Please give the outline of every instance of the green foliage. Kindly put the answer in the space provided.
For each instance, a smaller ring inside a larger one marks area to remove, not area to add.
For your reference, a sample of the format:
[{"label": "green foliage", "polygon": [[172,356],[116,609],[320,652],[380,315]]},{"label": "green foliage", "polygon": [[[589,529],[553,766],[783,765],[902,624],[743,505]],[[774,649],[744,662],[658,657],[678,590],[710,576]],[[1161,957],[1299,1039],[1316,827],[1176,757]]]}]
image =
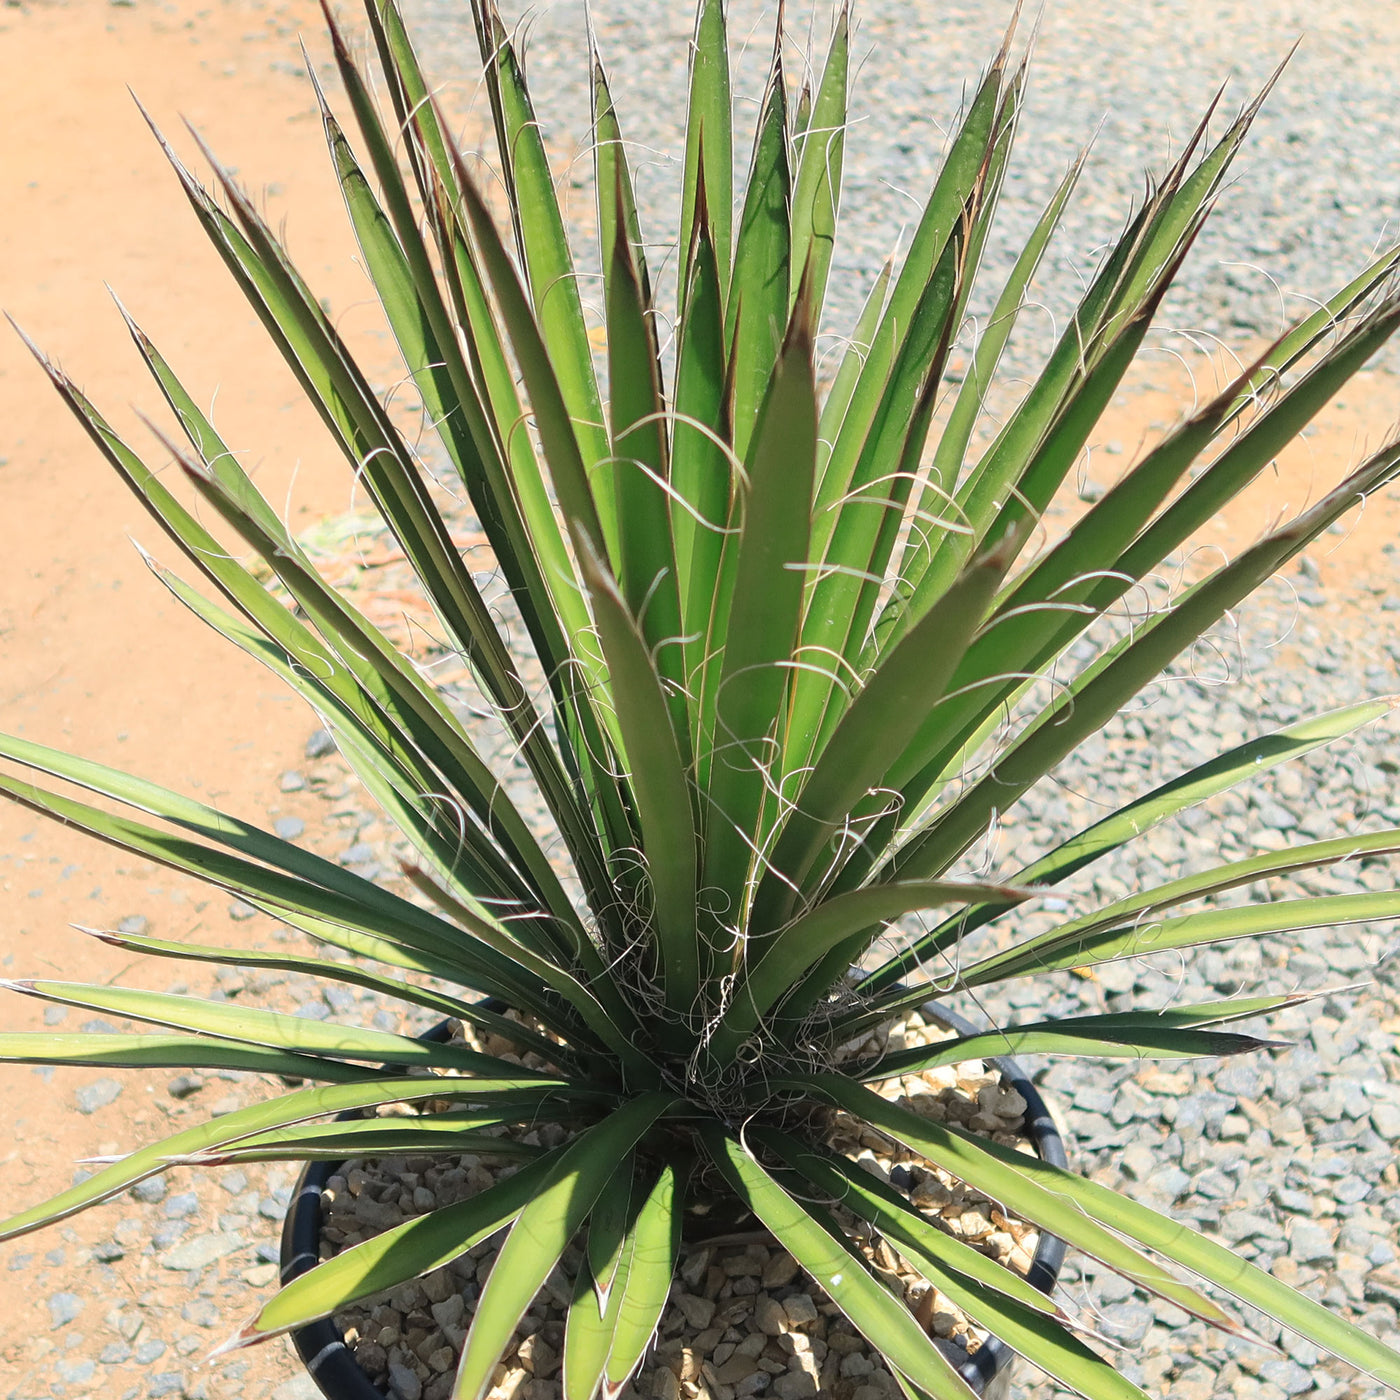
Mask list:
[{"label": "green foliage", "polygon": [[[0,738],[0,790],[18,802],[151,860],[201,877],[355,959],[346,963],[99,934],[144,955],[315,972],[459,1018],[527,1059],[163,994],[54,981],[10,982],[13,990],[150,1024],[161,1034],[0,1036],[0,1059],[46,1063],[229,1068],[323,1081],[139,1151],[0,1227],[10,1237],[99,1202],[172,1163],[494,1151],[525,1162],[493,1188],[349,1249],[281,1289],[237,1339],[247,1343],[290,1330],[509,1231],[473,1320],[454,1394],[479,1400],[520,1317],[573,1238],[584,1245],[563,1348],[567,1400],[617,1393],[651,1344],[698,1192],[726,1189],[766,1225],[885,1357],[911,1395],[964,1396],[967,1387],[842,1225],[859,1217],[971,1317],[1086,1397],[1139,1395],[1030,1285],[934,1228],[905,1198],[829,1151],[822,1127],[839,1108],[1159,1296],[1222,1328],[1238,1327],[1211,1289],[1229,1292],[1380,1380],[1400,1385],[1400,1357],[1210,1241],[1089,1181],[914,1114],[864,1086],[999,1051],[1172,1058],[1246,1053],[1269,1042],[1217,1028],[1288,1003],[1280,996],[1028,1023],[939,1045],[844,1061],[840,1050],[926,998],[935,973],[949,992],[1211,941],[1400,916],[1400,892],[1189,909],[1224,890],[1400,846],[1400,831],[1292,848],[1143,890],[1031,938],[1014,923],[1020,904],[1205,798],[1378,718],[1386,704],[1357,705],[1253,740],[1112,812],[1001,884],[959,880],[960,862],[983,831],[1259,584],[1400,468],[1400,442],[1387,443],[1326,496],[1075,668],[1067,651],[1257,474],[1400,324],[1389,251],[1156,444],[1060,541],[1036,554],[1029,542],[1130,365],[1246,134],[1253,106],[1211,146],[1203,124],[1103,258],[1070,326],[1004,425],[978,447],[999,360],[1080,170],[1069,170],[1009,274],[960,387],[946,376],[993,221],[1026,74],[1001,51],[974,92],[901,264],[880,274],[831,386],[820,385],[812,352],[832,263],[847,123],[849,18],[843,7],[815,88],[793,100],[777,40],[746,182],[735,197],[729,59],[721,0],[698,3],[676,257],[677,317],[665,354],[625,141],[601,60],[591,53],[605,352],[596,359],[548,160],[515,45],[490,0],[473,0],[510,233],[447,133],[392,0],[369,0],[387,112],[330,22],[360,155],[322,100],[327,141],[364,259],[427,415],[489,541],[545,687],[539,696],[449,533],[433,481],[254,206],[217,162],[211,191],[170,156],[196,214],[413,567],[449,646],[462,655],[533,779],[554,829],[532,827],[441,692],[318,573],[157,350],[133,323],[135,342],[190,440],[169,449],[200,495],[258,556],[294,609],[226,552],[67,378],[39,356],[93,441],[204,579],[204,592],[160,570],[176,597],[301,694],[416,853],[407,899],[194,800],[18,738]],[[552,1151],[515,1147],[496,1130],[552,1113],[572,1134]],[[448,1096],[455,1108],[437,1116],[330,1121],[330,1114]],[[956,911],[918,938],[886,938],[902,917],[944,905]],[[102,806],[48,788],[45,777],[95,794]]]}]

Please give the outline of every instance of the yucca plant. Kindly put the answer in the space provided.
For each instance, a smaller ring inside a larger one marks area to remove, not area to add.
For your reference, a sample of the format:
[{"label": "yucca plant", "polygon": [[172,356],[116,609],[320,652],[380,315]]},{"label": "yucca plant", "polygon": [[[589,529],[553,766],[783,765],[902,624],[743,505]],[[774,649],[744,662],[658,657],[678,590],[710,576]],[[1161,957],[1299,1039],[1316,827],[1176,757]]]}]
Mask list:
[{"label": "yucca plant", "polygon": [[[980,1326],[1086,1397],[1142,1394],[1079,1336],[1058,1303],[929,1222],[907,1198],[829,1148],[832,1114],[845,1113],[1162,1298],[1221,1328],[1237,1330],[1222,1290],[1386,1383],[1400,1386],[1400,1355],[1210,1240],[1086,1178],[920,1115],[866,1086],[1002,1052],[1162,1058],[1234,1055],[1265,1043],[1218,1027],[1286,1004],[1278,995],[1016,1025],[862,1059],[844,1052],[930,997],[1172,949],[1400,914],[1397,891],[1210,908],[1211,895],[1345,859],[1400,851],[1400,830],[1297,846],[1144,889],[1034,935],[1016,932],[1020,904],[1207,797],[1376,719],[1386,703],[1359,704],[1252,740],[1146,794],[993,884],[957,878],[980,835],[1259,584],[1400,468],[1400,441],[1390,442],[1315,504],[1126,629],[1113,609],[1248,484],[1400,325],[1390,250],[1172,429],[1061,536],[1033,549],[1038,527],[1131,364],[1245,137],[1256,101],[1211,145],[1204,121],[1108,250],[1045,367],[997,428],[984,409],[1032,279],[1081,171],[1069,169],[998,292],[961,377],[944,373],[966,320],[1009,159],[1026,72],[1002,49],[973,93],[898,269],[879,274],[829,385],[820,383],[813,345],[832,267],[847,120],[849,21],[843,8],[815,84],[793,95],[777,42],[747,175],[735,197],[729,63],[722,0],[699,0],[692,54],[680,224],[663,278],[649,267],[624,140],[601,61],[590,54],[605,356],[595,357],[573,257],[518,53],[491,0],[473,0],[513,249],[427,86],[393,0],[368,5],[388,111],[329,21],[359,151],[322,100],[326,135],[367,268],[455,480],[465,489],[509,593],[489,601],[451,540],[440,490],[253,205],[221,166],[211,191],[170,156],[195,212],[381,514],[543,801],[553,826],[531,824],[449,699],[323,578],[154,345],[131,323],[137,345],[190,441],[164,447],[261,564],[237,561],[61,371],[43,363],[99,448],[219,598],[155,567],[176,597],[304,697],[415,853],[409,899],[185,796],[19,738],[3,738],[0,789],[35,810],[225,889],[351,960],[103,935],[142,954],[311,972],[459,1019],[514,1056],[155,992],[54,981],[10,982],[14,990],[163,1028],[157,1034],[3,1035],[3,1057],[26,1062],[240,1069],[307,1084],[142,1149],[2,1225],[6,1238],[73,1214],[178,1161],[466,1152],[501,1127],[554,1117],[570,1136],[491,1188],[350,1248],[283,1287],[237,1339],[249,1343],[296,1328],[507,1232],[467,1336],[453,1395],[480,1400],[517,1322],[573,1240],[584,1259],[567,1322],[565,1400],[616,1394],[644,1357],[672,1285],[689,1206],[727,1196],[758,1219],[880,1353],[910,1396],[966,1396],[967,1384],[851,1236],[861,1220]],[[386,1120],[374,1109],[446,1099],[455,1111]],[[954,912],[914,934],[897,921],[943,905]],[[46,777],[108,799],[101,807],[43,784]]]}]

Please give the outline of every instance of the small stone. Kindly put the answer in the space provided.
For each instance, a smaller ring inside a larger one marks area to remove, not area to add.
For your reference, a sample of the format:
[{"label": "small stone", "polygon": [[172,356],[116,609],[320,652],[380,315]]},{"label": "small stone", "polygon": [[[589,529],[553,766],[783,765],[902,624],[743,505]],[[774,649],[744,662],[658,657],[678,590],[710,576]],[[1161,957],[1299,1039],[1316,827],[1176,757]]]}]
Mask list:
[{"label": "small stone", "polygon": [[92,1379],[96,1369],[96,1363],[90,1359],[82,1359],[74,1361],[60,1361],[56,1368],[60,1379],[70,1384],[82,1384]]},{"label": "small stone", "polygon": [[1154,1318],[1150,1308],[1138,1303],[1123,1302],[1102,1309],[1100,1317],[1113,1340],[1126,1347],[1138,1346],[1151,1328]]},{"label": "small stone", "polygon": [[109,1077],[104,1077],[77,1089],[75,1095],[79,1112],[89,1116],[114,1102],[122,1094],[123,1086],[120,1081]]},{"label": "small stone", "polygon": [[79,1296],[71,1292],[58,1292],[48,1298],[47,1305],[51,1320],[51,1327],[56,1330],[74,1321],[83,1310],[84,1302]]},{"label": "small stone", "polygon": [[716,1310],[715,1301],[693,1294],[681,1293],[675,1299],[676,1306],[681,1310],[685,1317],[687,1325],[694,1331],[702,1331],[710,1326]]},{"label": "small stone", "polygon": [[[304,751],[306,757],[313,760],[329,756],[336,751],[336,744],[330,732],[324,728],[316,730],[307,740]],[[416,1394],[412,1396],[404,1395],[404,1400],[417,1400]]]},{"label": "small stone", "polygon": [[254,1288],[263,1288],[270,1284],[277,1278],[279,1270],[277,1263],[270,1262],[251,1266],[243,1271],[240,1276],[245,1283]]},{"label": "small stone", "polygon": [[274,824],[274,833],[284,841],[294,841],[304,834],[306,827],[304,820],[295,816],[286,816],[277,818]]},{"label": "small stone", "polygon": [[1313,1390],[1313,1375],[1295,1362],[1289,1359],[1280,1358],[1267,1361],[1260,1367],[1259,1375],[1265,1380],[1277,1386],[1287,1395],[1301,1394]]},{"label": "small stone", "polygon": [[244,1247],[246,1242],[237,1233],[212,1232],[195,1237],[163,1257],[161,1263],[167,1269],[181,1271],[203,1268]]},{"label": "small stone", "polygon": [[538,1332],[522,1341],[517,1353],[520,1362],[533,1376],[542,1379],[552,1376],[559,1364],[559,1354]]},{"label": "small stone", "polygon": [[445,1331],[454,1328],[460,1327],[464,1319],[466,1308],[465,1301],[459,1293],[454,1293],[445,1300],[433,1303],[429,1309],[437,1325]]},{"label": "small stone", "polygon": [[1243,1114],[1231,1113],[1225,1116],[1221,1123],[1219,1135],[1222,1141],[1243,1141],[1248,1138],[1251,1128],[1249,1121]]},{"label": "small stone", "polygon": [[123,934],[136,935],[143,935],[149,930],[149,920],[143,915],[135,914],[126,916],[119,920],[116,926],[116,931]]},{"label": "small stone", "polygon": [[1330,1233],[1324,1228],[1310,1221],[1298,1220],[1294,1225],[1289,1237],[1289,1255],[1300,1264],[1328,1262],[1333,1258],[1334,1246]]},{"label": "small stone", "polygon": [[100,1242],[94,1246],[91,1252],[93,1260],[103,1263],[112,1263],[124,1257],[126,1251],[122,1244],[114,1239],[107,1241]]},{"label": "small stone", "polygon": [[169,1197],[164,1204],[163,1213],[167,1219],[185,1219],[196,1213],[198,1209],[198,1199],[194,1192],[184,1192]]},{"label": "small stone", "polygon": [[258,911],[254,906],[243,900],[233,900],[227,907],[227,912],[230,919],[234,921],[245,921],[254,917]]},{"label": "small stone", "polygon": [[129,1360],[133,1352],[127,1343],[119,1341],[107,1344],[99,1355],[99,1361],[106,1365],[117,1365]]},{"label": "small stone", "polygon": [[172,1221],[166,1223],[155,1230],[149,1238],[153,1249],[158,1252],[163,1252],[171,1248],[183,1237],[189,1226],[189,1221]]},{"label": "small stone", "polygon": [[307,1372],[302,1371],[279,1385],[271,1392],[271,1400],[322,1400],[320,1390]]},{"label": "small stone", "polygon": [[421,1400],[422,1384],[416,1372],[396,1361],[391,1361],[389,1365],[389,1380],[392,1392],[402,1400]]},{"label": "small stone", "polygon": [[167,1093],[173,1098],[180,1100],[187,1098],[201,1090],[206,1085],[203,1077],[195,1073],[185,1072],[174,1077],[167,1083]]},{"label": "small stone", "polygon": [[1027,1110],[1027,1103],[1021,1094],[1014,1089],[1004,1085],[988,1085],[979,1090],[977,1096],[977,1102],[984,1112],[1001,1119],[1014,1120],[1022,1118]]},{"label": "small stone", "polygon": [[279,782],[280,791],[287,793],[301,791],[307,787],[307,782],[305,776],[297,770],[287,770],[282,773]]},{"label": "small stone", "polygon": [[757,1368],[753,1358],[736,1352],[716,1368],[716,1375],[721,1385],[735,1386],[754,1372]]},{"label": "small stone", "polygon": [[763,1289],[776,1289],[790,1284],[797,1275],[799,1266],[793,1257],[785,1251],[779,1251],[774,1253],[765,1266],[761,1279]]},{"label": "small stone", "polygon": [[168,1187],[165,1179],[161,1176],[153,1176],[138,1182],[130,1188],[130,1194],[139,1201],[149,1204],[161,1201],[167,1193]]},{"label": "small stone", "polygon": [[789,1325],[799,1327],[817,1322],[818,1313],[814,1300],[806,1294],[798,1293],[783,1300],[783,1306]]},{"label": "small stone", "polygon": [[135,1360],[140,1364],[149,1364],[160,1358],[168,1348],[163,1340],[153,1338],[139,1344],[135,1350]]},{"label": "small stone", "polygon": [[763,1333],[771,1337],[780,1336],[785,1330],[787,1319],[786,1312],[782,1305],[768,1295],[760,1295],[755,1306],[753,1317],[754,1325]]},{"label": "small stone", "polygon": [[788,1371],[776,1377],[772,1384],[773,1392],[783,1400],[801,1400],[805,1397],[814,1396],[818,1390],[817,1380],[805,1370]]}]

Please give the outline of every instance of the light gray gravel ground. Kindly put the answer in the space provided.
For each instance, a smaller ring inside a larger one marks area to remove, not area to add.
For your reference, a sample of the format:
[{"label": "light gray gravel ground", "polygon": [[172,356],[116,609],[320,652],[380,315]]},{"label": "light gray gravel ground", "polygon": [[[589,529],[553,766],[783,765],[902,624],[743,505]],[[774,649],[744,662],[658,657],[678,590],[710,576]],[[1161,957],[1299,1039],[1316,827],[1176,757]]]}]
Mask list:
[{"label": "light gray gravel ground", "polygon": [[[1195,1001],[1243,991],[1341,988],[1270,1023],[1294,1048],[1225,1066],[1048,1065],[1041,1073],[1061,1105],[1081,1168],[1208,1228],[1377,1334],[1398,1343],[1400,1190],[1395,1161],[1400,1142],[1400,962],[1392,930],[1362,926],[1311,936],[1298,948],[1282,938],[1205,950],[1193,958],[1014,985],[980,1007],[996,1019]],[[1400,194],[1400,105],[1394,101],[1400,22],[1388,8],[1364,3],[1219,5],[1090,1],[1056,6],[1044,17],[1019,166],[1007,188],[1004,219],[1012,243],[1081,143],[1100,131],[1078,209],[1043,277],[1042,300],[1062,320],[1076,277],[1120,223],[1147,161],[1156,166],[1219,81],[1232,74],[1232,110],[1301,32],[1308,38],[1260,122],[1214,229],[1203,238],[1166,318],[1240,343],[1278,326],[1278,297],[1259,264],[1290,293],[1316,294],[1338,283],[1382,237]],[[170,1190],[150,1182],[113,1208],[103,1241],[41,1236],[6,1258],[47,1301],[55,1347],[33,1373],[4,1376],[6,1398],[242,1396],[240,1362],[195,1372],[193,1361],[232,1328],[266,1287],[288,1176],[259,1168],[240,1173],[184,1173]],[[1400,690],[1400,571],[1394,551],[1372,562],[1371,587],[1341,612],[1305,571],[1267,590],[1219,646],[1092,742],[1001,834],[997,868],[1013,870],[1036,844],[1083,825],[1101,801],[1138,792],[1240,737],[1361,697]],[[851,143],[844,253],[835,282],[833,326],[845,324],[936,165],[940,130],[996,40],[1006,7],[863,0],[861,124]],[[1143,878],[1300,839],[1400,823],[1394,724],[1384,724],[1211,804],[1065,893],[1111,898]],[[1123,1367],[1155,1396],[1273,1400],[1295,1395],[1351,1400],[1376,1393],[1296,1340],[1264,1326],[1279,1355],[1210,1334],[1167,1306],[1147,1305],[1110,1278],[1097,1280],[1085,1304],[1127,1349]],[[596,21],[632,141],[677,150],[689,3],[597,0]],[[307,824],[297,837],[364,873],[390,867],[380,827],[316,737],[269,797],[270,818]],[[274,974],[223,972],[217,994],[324,1018],[393,1026],[397,1017],[367,995]],[[545,119],[574,107],[569,129],[582,132],[577,3],[558,3],[538,15],[530,68]],[[411,5],[432,67],[446,77],[471,71],[471,41],[460,5]],[[241,1089],[216,1075],[172,1076],[170,1114],[193,1122],[240,1102]],[[1337,868],[1308,885],[1313,894],[1389,886],[1393,872],[1365,864]],[[97,1075],[79,1098],[96,1113],[122,1111]],[[83,1260],[86,1297],[54,1285]],[[760,72],[769,40],[758,29],[744,71]],[[289,1382],[274,1400],[305,1400],[307,1383]],[[736,4],[734,31],[743,34],[756,7]],[[1055,1389],[1027,1381],[1026,1400],[1049,1400]],[[665,203],[646,186],[648,208]]]},{"label": "light gray gravel ground", "polygon": [[[1393,99],[1400,48],[1400,11],[1359,0],[1200,4],[1192,0],[1066,0],[1027,10],[1020,34],[1038,30],[1026,105],[988,274],[1009,261],[1075,155],[1092,141],[1091,160],[1039,283],[1045,314],[1027,320],[1028,353],[1069,313],[1080,279],[1142,196],[1144,171],[1161,172],[1223,83],[1228,83],[1215,133],[1257,92],[1297,39],[1301,45],[1258,120],[1217,216],[1202,236],[1161,318],[1165,325],[1235,344],[1275,332],[1314,298],[1342,285],[1378,244],[1400,238],[1400,108]],[[859,0],[853,54],[859,68],[847,148],[844,205],[826,331],[847,331],[879,267],[917,216],[961,103],[998,47],[1011,5]],[[646,235],[662,244],[675,221],[692,0],[593,0],[593,20],[627,140],[634,144]],[[586,212],[592,199],[583,0],[549,0],[528,7],[513,0],[502,11],[528,33],[527,74],[547,136],[564,158],[576,156],[564,193]],[[408,5],[429,70],[458,103],[477,90],[475,46],[456,3],[414,0]],[[752,124],[771,49],[772,3],[738,0],[730,8],[738,97]],[[795,76],[809,47],[820,61],[829,33],[830,0],[789,7],[788,72]],[[736,168],[748,162],[750,134],[742,130],[736,141]],[[1023,352],[1008,367],[1024,372],[1036,360]],[[808,45],[808,13],[819,16]]]}]

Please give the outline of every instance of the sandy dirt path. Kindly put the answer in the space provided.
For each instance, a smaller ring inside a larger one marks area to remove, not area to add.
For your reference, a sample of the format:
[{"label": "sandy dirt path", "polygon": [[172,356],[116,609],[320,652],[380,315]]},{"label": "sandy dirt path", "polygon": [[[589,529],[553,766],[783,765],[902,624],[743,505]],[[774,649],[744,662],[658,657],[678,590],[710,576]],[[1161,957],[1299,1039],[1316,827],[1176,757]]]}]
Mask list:
[{"label": "sandy dirt path", "polygon": [[[164,422],[163,406],[102,283],[109,282],[237,447],[249,447],[259,482],[297,528],[350,505],[349,475],[203,236],[128,91],[128,84],[190,159],[196,154],[179,118],[187,117],[258,194],[274,226],[285,218],[293,251],[380,376],[392,371],[387,350],[353,309],[365,296],[297,45],[299,32],[324,56],[319,13],[306,1],[120,6],[97,0],[0,10],[0,302],[158,466],[169,459],[138,422],[132,403]],[[0,474],[7,542],[0,561],[0,727],[119,766],[257,818],[276,797],[278,773],[296,762],[315,720],[264,671],[202,627],[148,573],[128,535],[172,566],[182,562],[65,410],[33,359],[7,327],[0,337]],[[107,927],[140,912],[161,935],[228,942],[227,899],[0,803],[0,960],[5,974],[113,979],[131,960],[69,928],[71,922]],[[79,1155],[127,1148],[152,1135],[167,1076],[135,1076],[118,1102],[87,1117],[75,1111],[74,1089],[95,1071],[60,1072],[48,1083],[19,1067],[0,1073],[0,1120],[13,1130],[0,1143],[0,1177],[6,1202],[31,1203],[67,1181]],[[54,1231],[0,1249],[0,1261],[24,1250],[67,1252],[44,1276],[0,1270],[0,1295],[8,1322],[0,1347],[0,1376],[20,1376],[68,1335],[52,1333],[42,1299],[54,1290],[85,1291],[74,1244]],[[279,1343],[250,1361],[242,1383],[262,1396],[300,1369]],[[43,1006],[5,994],[6,1029],[37,1029]],[[167,1280],[151,1277],[151,1306],[178,1306]],[[101,1336],[105,1299],[80,1324]],[[229,1393],[229,1382],[209,1373],[210,1395]],[[93,1226],[110,1232],[119,1207]]]}]

